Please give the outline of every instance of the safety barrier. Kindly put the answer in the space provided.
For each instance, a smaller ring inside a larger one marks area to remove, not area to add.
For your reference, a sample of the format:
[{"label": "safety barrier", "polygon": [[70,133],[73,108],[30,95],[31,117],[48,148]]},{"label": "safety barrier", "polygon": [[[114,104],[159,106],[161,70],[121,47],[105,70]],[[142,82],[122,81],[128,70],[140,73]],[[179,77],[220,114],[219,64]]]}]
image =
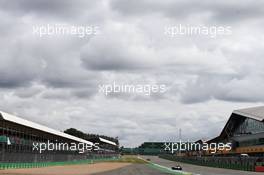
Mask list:
[{"label": "safety barrier", "polygon": [[90,159],[74,161],[60,162],[43,162],[25,163],[0,163],[0,170],[7,169],[13,169],[30,168],[38,168],[52,166],[61,166],[68,165],[85,164],[90,164],[98,162],[108,161],[120,159],[116,157],[112,157],[114,158],[102,158]]},{"label": "safety barrier", "polygon": [[159,157],[169,160],[181,162],[191,164],[203,166],[213,167],[220,168],[230,169],[248,171],[255,171],[255,162],[251,161],[240,161],[235,158],[228,158],[222,157],[224,158],[216,157],[192,157],[178,157],[171,155],[160,155]]}]

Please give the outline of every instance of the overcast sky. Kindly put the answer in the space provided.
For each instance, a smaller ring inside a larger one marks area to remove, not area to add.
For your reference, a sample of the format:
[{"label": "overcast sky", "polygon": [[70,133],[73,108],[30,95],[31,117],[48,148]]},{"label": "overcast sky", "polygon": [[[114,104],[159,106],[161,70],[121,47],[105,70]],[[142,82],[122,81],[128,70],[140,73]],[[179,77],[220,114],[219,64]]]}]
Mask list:
[{"label": "overcast sky", "polygon": [[[240,1],[230,0],[215,1],[209,0],[200,1],[172,0],[141,0],[137,1],[127,0],[97,0],[93,1],[83,0],[19,0],[15,1],[5,0],[0,0],[0,110],[5,111],[59,130],[74,127],[88,133],[98,133],[120,138],[121,145],[130,146],[136,146],[145,141],[165,141],[178,139],[178,129],[182,128],[182,138],[191,140],[208,139],[218,135],[234,109],[263,105],[264,101],[264,36],[263,32],[264,24],[264,1],[254,0],[244,0]],[[146,96],[135,94],[118,94],[106,96],[98,91],[98,85],[114,82],[136,84],[165,84],[168,90],[162,94]],[[32,31],[32,26],[49,24],[64,24],[76,26],[98,26],[99,34],[81,38],[74,36],[50,36],[38,37]],[[213,38],[203,35],[186,35],[171,37],[164,34],[164,27],[169,26],[175,26],[180,24],[195,26],[230,26],[233,34],[220,36]]]}]

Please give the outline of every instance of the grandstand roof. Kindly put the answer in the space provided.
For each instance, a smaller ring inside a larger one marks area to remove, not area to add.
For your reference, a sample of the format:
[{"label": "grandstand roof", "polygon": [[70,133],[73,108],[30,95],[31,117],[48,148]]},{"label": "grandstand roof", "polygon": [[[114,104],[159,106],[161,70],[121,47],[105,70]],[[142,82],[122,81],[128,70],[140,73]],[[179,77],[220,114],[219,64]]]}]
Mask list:
[{"label": "grandstand roof", "polygon": [[260,121],[264,121],[264,106],[258,106],[260,107],[245,108],[247,109],[234,110],[233,113],[243,116],[254,119]]},{"label": "grandstand roof", "polygon": [[106,143],[116,146],[118,145],[116,143],[103,138],[99,137],[99,140],[102,142]]},{"label": "grandstand roof", "polygon": [[0,111],[0,118],[2,118],[4,120],[15,123],[28,127],[39,130],[55,135],[69,139],[75,141],[82,143],[87,143],[85,144],[93,145],[93,143],[77,137],[61,132],[47,127],[30,121],[23,119],[7,113]]},{"label": "grandstand roof", "polygon": [[[261,122],[264,122],[264,106],[258,106],[260,107],[256,107],[246,108],[242,109],[234,110],[228,120],[221,132],[220,135],[208,141],[209,142],[220,140],[226,137],[227,137],[227,129],[231,123],[237,123],[242,120],[246,117],[246,118],[250,118]],[[233,127],[232,129],[234,129]]]}]

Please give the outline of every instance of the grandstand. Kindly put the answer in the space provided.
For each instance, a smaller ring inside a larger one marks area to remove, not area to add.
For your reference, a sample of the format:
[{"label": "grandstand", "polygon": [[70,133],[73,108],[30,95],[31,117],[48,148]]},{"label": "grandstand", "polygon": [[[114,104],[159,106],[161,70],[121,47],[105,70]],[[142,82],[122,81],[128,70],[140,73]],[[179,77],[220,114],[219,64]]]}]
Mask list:
[{"label": "grandstand", "polygon": [[89,141],[100,145],[100,149],[98,150],[94,150],[93,153],[108,155],[114,154],[113,156],[119,153],[119,143],[118,138],[115,138],[103,135],[93,134],[88,134],[78,130],[74,128],[70,128],[66,130],[63,132]]},{"label": "grandstand", "polygon": [[234,110],[230,117],[219,136],[208,141],[209,143],[212,142],[218,143],[220,142],[224,143],[231,142],[232,144],[232,150],[228,152],[218,152],[219,155],[224,154],[248,154],[252,156],[264,156],[264,106],[256,107],[237,110]]},{"label": "grandstand", "polygon": [[99,143],[101,149],[104,150],[106,151],[104,152],[114,152],[118,151],[118,146],[115,142],[102,138],[99,135],[98,137],[94,137],[94,138],[88,140],[94,143]]},{"label": "grandstand", "polygon": [[122,154],[135,155],[135,154],[146,155],[155,155],[164,154],[168,152],[168,151],[165,150],[165,148],[164,144],[170,142],[143,142],[139,147],[133,148],[124,148],[120,151],[122,151]]},{"label": "grandstand", "polygon": [[[0,162],[56,162],[67,161],[84,160],[92,157],[93,158],[96,156],[104,156],[104,152],[102,150],[98,151],[87,151],[82,154],[78,151],[66,150],[57,150],[50,151],[46,150],[41,153],[38,151],[33,149],[33,143],[47,143],[48,141],[54,143],[67,143],[69,146],[73,143],[78,144],[82,143],[83,144],[94,146],[93,142],[70,135],[47,127],[24,119],[15,116],[4,112],[0,112]],[[110,143],[110,141],[104,139],[103,141]]]}]

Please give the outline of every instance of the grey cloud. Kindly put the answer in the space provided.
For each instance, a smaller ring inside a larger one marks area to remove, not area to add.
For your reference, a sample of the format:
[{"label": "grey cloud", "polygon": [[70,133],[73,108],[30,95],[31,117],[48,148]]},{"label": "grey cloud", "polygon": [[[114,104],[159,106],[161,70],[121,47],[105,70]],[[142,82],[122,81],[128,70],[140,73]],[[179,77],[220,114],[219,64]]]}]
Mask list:
[{"label": "grey cloud", "polygon": [[[1,39],[0,62],[0,110],[4,110],[60,130],[70,127],[75,127],[89,133],[100,133],[113,136],[120,136],[121,144],[127,146],[136,146],[144,141],[157,141],[167,139],[176,140],[179,127],[182,127],[184,138],[197,139],[216,136],[232,110],[242,107],[254,106],[263,104],[264,100],[262,93],[264,87],[263,78],[264,73],[263,64],[263,22],[259,20],[263,15],[263,1],[244,1],[244,3],[231,0],[218,2],[206,1],[175,1],[171,0],[153,1],[148,0],[136,1],[99,1],[95,2],[83,1],[68,1],[56,0],[51,2],[39,0],[33,1],[0,1],[0,33]],[[100,25],[101,34],[92,37],[83,39],[68,37],[36,37],[27,29],[33,25],[46,22],[59,23],[66,22],[85,25],[93,22]],[[212,38],[207,37],[183,36],[172,38],[164,36],[163,26],[169,23],[184,22],[209,25],[232,23],[233,34],[229,36]],[[169,87],[169,91],[163,95],[144,96],[125,94],[111,94],[107,97],[98,93],[98,84],[112,83],[114,81],[133,84],[152,83],[165,84]]]},{"label": "grey cloud", "polygon": [[72,98],[71,94],[69,89],[49,89],[45,91],[41,94],[41,96],[42,98],[47,99],[56,100],[54,99],[63,100],[68,100]]},{"label": "grey cloud", "polygon": [[[39,75],[39,71],[40,73],[42,69],[41,67],[40,60],[36,59],[31,53],[31,49],[27,48],[22,45],[24,43],[19,43],[13,47],[8,48],[4,48],[4,49],[0,51],[1,55],[0,56],[1,61],[0,70],[0,87],[8,88],[12,88],[20,86],[29,86],[32,82],[32,81],[36,80]],[[12,52],[10,52],[10,49],[12,49]]]},{"label": "grey cloud", "polygon": [[187,84],[185,89],[181,92],[181,98],[182,102],[187,103],[201,103],[210,100],[215,99],[233,102],[264,102],[264,96],[259,93],[264,86],[264,84],[261,79],[257,76],[253,74],[254,75],[248,75],[244,77],[225,76],[217,75],[207,75],[199,76],[196,81],[193,81]]},{"label": "grey cloud", "polygon": [[70,87],[75,88],[89,86],[95,86],[94,83],[96,83],[94,79],[90,75],[86,75],[86,77],[79,75],[81,76],[73,76],[69,74],[68,76],[67,73],[59,72],[57,72],[57,75],[53,75],[51,74],[47,76],[43,79],[43,84],[45,84],[48,86],[56,88],[64,88]]},{"label": "grey cloud", "polygon": [[[40,92],[36,91],[35,94],[32,92],[34,92],[34,89],[29,89],[33,94],[32,95],[35,95],[36,93],[40,94],[40,97],[45,99],[52,100],[69,100],[73,99],[78,100],[85,99],[85,100],[89,99],[97,94],[97,89],[94,85],[90,87],[85,88],[81,87],[77,87],[73,88],[72,87],[54,88],[48,87],[50,88],[46,88]],[[26,92],[20,92],[19,94],[15,93],[15,95],[21,96],[22,95],[26,96],[27,94]],[[31,95],[30,92],[28,95]]]},{"label": "grey cloud", "polygon": [[72,92],[73,95],[77,97],[82,99],[83,98],[85,99],[90,98],[95,95],[96,95],[98,91],[96,87],[87,87],[86,89],[74,90]]},{"label": "grey cloud", "polygon": [[111,4],[112,8],[118,11],[124,15],[138,16],[139,15],[146,14],[144,15],[159,14],[164,15],[171,18],[184,19],[206,15],[212,22],[216,21],[221,22],[240,22],[243,20],[258,18],[260,19],[264,12],[263,7],[263,2],[257,1],[251,1],[247,0],[242,3],[237,4],[235,0],[224,1],[218,2],[208,0],[204,1],[186,1],[178,0],[176,1],[168,0],[160,2],[161,1],[156,1],[144,0],[139,2],[126,0],[113,0]]},{"label": "grey cloud", "polygon": [[195,81],[191,81],[187,82],[186,86],[183,90],[181,94],[181,98],[182,102],[187,103],[197,103],[202,102],[213,99],[219,93],[224,93],[222,92],[223,90],[218,86],[223,86],[228,83],[232,80],[232,77],[213,74],[205,75],[199,75],[199,76]]},{"label": "grey cloud", "polygon": [[106,98],[111,99],[120,99],[132,101],[149,101],[166,99],[169,98],[164,95],[166,94],[158,93],[153,94],[148,95],[136,93],[132,93],[118,92],[113,92],[109,93],[106,97]]},{"label": "grey cloud", "polygon": [[28,88],[22,87],[24,88],[19,88],[15,89],[14,94],[14,95],[19,97],[22,98],[31,98],[41,93],[43,89],[43,87],[36,87],[32,86],[34,87],[26,87]]},{"label": "grey cloud", "polygon": [[41,0],[15,0],[13,1],[3,0],[0,2],[0,6],[2,10],[19,15],[29,15],[27,14],[45,17],[56,18],[73,18],[73,16],[77,16],[90,9],[95,7],[97,3],[97,2],[92,1],[78,0],[73,1],[69,0],[55,0],[51,1]]},{"label": "grey cloud", "polygon": [[0,86],[3,88],[12,88],[20,86],[25,86],[30,84],[27,83],[29,82],[27,81],[31,79],[17,78],[16,76],[8,74],[1,74],[2,76],[0,83]]},{"label": "grey cloud", "polygon": [[89,70],[94,70],[119,71],[130,70],[130,71],[139,69],[144,69],[149,68],[145,61],[146,59],[144,53],[141,56],[140,47],[137,51],[137,46],[133,45],[128,45],[129,41],[128,39],[127,43],[122,39],[118,41],[118,38],[109,37],[105,38],[103,37],[98,37],[93,39],[90,43],[86,45],[81,54],[81,58],[82,60],[83,66]]}]

